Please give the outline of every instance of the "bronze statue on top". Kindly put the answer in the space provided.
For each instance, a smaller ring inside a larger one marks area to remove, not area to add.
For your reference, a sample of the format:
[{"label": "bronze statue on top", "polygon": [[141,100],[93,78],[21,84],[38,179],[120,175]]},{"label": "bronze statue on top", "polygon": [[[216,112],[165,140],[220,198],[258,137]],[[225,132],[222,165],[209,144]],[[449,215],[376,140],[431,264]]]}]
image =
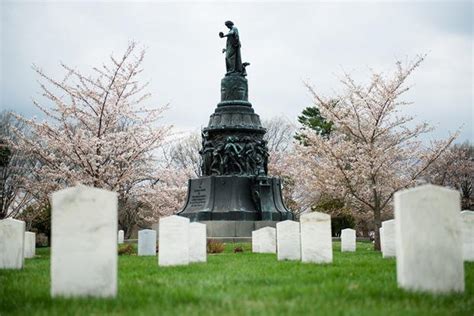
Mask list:
[{"label": "bronze statue on top", "polygon": [[246,72],[245,67],[251,64],[249,63],[242,63],[241,54],[241,46],[239,34],[238,29],[234,25],[233,21],[226,21],[225,24],[229,29],[229,33],[225,34],[221,31],[218,35],[222,38],[227,37],[226,47],[221,51],[226,54],[226,69],[227,71],[226,76],[232,74],[239,74],[246,77]]}]

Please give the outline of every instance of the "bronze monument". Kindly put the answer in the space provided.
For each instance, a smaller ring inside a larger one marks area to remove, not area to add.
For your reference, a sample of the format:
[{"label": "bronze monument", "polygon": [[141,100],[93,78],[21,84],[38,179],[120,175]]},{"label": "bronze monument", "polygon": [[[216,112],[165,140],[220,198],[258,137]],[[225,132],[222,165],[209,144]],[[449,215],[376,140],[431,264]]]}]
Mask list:
[{"label": "bronze monument", "polygon": [[248,88],[246,68],[250,63],[242,63],[239,31],[230,20],[224,23],[229,29],[227,35],[220,31],[219,36],[227,39],[225,49],[226,73],[221,82],[221,99],[210,119],[208,126],[202,130],[202,148],[200,152],[202,159],[202,176],[197,179],[190,179],[187,200],[184,208],[179,215],[208,224],[208,232],[213,230],[209,228],[210,223],[216,230],[215,235],[228,235],[223,237],[231,237],[248,236],[252,230],[259,227],[258,221],[268,221],[275,222],[293,218],[293,214],[286,208],[282,200],[280,179],[267,175],[268,151],[266,142],[263,138],[266,131],[262,126],[259,117],[254,111],[248,99]]}]

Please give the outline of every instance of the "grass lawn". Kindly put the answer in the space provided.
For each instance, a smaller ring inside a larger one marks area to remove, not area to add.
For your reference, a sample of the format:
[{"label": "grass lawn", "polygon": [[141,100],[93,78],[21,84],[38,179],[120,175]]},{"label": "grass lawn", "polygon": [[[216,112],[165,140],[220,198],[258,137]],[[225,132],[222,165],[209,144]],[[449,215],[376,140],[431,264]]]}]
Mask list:
[{"label": "grass lawn", "polygon": [[24,270],[0,270],[0,315],[101,315],[105,314],[124,315],[329,315],[474,315],[474,263],[466,263],[466,292],[462,294],[439,296],[411,293],[396,289],[395,259],[382,259],[381,254],[373,251],[370,243],[358,243],[357,253],[340,253],[340,243],[334,243],[334,263],[327,265],[305,264],[298,262],[277,262],[275,254],[251,254],[249,244],[244,244],[244,253],[232,253],[234,244],[228,244],[224,253],[208,256],[208,264],[194,264],[183,267],[158,267],[156,257],[119,256],[119,290],[117,299],[50,299],[49,249],[37,249],[37,258],[27,260]]}]

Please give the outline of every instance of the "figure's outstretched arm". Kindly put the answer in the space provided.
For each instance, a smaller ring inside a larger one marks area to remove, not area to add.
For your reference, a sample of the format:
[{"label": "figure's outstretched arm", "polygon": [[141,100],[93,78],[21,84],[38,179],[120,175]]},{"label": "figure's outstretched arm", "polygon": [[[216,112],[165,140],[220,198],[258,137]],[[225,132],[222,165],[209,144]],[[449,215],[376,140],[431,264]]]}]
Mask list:
[{"label": "figure's outstretched arm", "polygon": [[227,34],[225,34],[222,32],[219,33],[219,35],[221,38],[231,36],[235,34],[234,30],[230,30]]}]

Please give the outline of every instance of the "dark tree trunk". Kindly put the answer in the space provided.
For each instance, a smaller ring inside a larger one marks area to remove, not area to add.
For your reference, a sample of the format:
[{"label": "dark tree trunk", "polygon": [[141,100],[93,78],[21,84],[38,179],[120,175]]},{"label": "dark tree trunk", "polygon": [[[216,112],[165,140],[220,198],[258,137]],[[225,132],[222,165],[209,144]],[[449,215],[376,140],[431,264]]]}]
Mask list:
[{"label": "dark tree trunk", "polygon": [[374,245],[374,250],[379,251],[381,250],[380,239],[381,216],[381,211],[379,207],[378,203],[375,204],[377,204],[375,209],[374,210],[374,227],[375,225],[374,232],[374,236],[375,240]]}]

